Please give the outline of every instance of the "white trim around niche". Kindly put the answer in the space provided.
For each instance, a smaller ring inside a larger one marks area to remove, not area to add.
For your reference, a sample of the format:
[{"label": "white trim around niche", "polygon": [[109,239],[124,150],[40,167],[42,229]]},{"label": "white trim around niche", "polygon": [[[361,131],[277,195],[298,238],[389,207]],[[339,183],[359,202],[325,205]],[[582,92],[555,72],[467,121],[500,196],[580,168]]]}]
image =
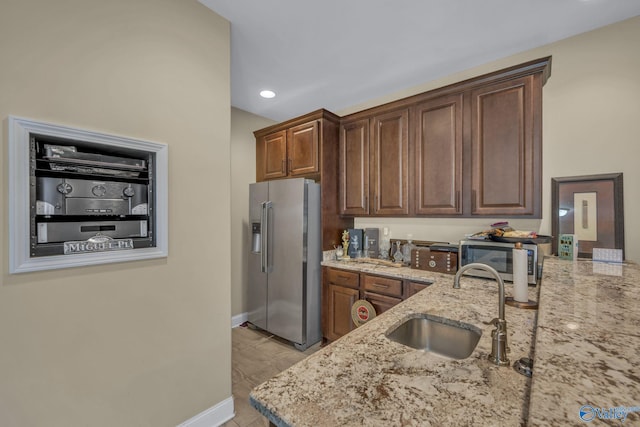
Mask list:
[{"label": "white trim around niche", "polygon": [[[13,116],[8,116],[9,200],[9,274],[138,260],[168,257],[168,146],[164,144],[52,124]],[[63,255],[34,257],[30,257],[30,186],[30,137],[31,133],[87,142],[108,146],[148,151],[155,154],[156,172],[155,176],[156,206],[155,218],[156,232],[156,246],[151,248],[142,248],[131,250],[90,253],[67,256]]]}]

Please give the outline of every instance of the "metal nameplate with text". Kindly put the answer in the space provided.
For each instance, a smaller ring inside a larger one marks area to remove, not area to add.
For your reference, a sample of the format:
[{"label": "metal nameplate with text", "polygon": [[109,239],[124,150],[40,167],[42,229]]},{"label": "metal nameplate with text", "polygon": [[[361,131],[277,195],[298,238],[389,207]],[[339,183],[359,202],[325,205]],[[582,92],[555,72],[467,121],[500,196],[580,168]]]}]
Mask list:
[{"label": "metal nameplate with text", "polygon": [[86,253],[101,252],[134,249],[134,244],[132,239],[121,239],[103,238],[107,236],[101,236],[101,238],[92,238],[85,241],[74,241],[64,242],[64,254],[68,255]]}]

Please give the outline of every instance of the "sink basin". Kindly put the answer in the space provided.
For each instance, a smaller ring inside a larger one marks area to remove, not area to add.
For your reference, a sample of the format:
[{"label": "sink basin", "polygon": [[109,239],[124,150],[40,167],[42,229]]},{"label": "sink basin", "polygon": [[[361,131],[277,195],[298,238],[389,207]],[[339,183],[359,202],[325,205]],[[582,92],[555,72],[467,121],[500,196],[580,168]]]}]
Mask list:
[{"label": "sink basin", "polygon": [[417,349],[423,350],[454,359],[464,359],[470,356],[477,344],[482,334],[480,329],[472,325],[440,317],[425,314],[409,318],[397,327],[386,334],[387,338],[398,343]]}]

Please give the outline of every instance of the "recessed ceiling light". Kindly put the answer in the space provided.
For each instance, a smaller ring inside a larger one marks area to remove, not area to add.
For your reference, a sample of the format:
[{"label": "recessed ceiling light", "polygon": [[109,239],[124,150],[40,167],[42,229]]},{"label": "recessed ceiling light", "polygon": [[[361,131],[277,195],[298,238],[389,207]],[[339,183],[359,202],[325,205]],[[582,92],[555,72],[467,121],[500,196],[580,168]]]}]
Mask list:
[{"label": "recessed ceiling light", "polygon": [[263,90],[260,92],[260,96],[261,96],[264,98],[271,98],[275,97],[276,93],[270,90]]}]

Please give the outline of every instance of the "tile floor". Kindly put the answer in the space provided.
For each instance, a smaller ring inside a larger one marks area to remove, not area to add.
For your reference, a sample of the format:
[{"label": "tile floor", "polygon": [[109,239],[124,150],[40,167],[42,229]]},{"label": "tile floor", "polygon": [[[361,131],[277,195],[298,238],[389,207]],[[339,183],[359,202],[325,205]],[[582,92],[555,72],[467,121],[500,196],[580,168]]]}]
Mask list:
[{"label": "tile floor", "polygon": [[222,425],[226,427],[246,427],[269,426],[268,421],[249,405],[248,395],[251,389],[320,349],[320,342],[303,352],[298,351],[289,343],[265,332],[241,326],[232,329],[232,391],[234,399],[235,418]]}]

